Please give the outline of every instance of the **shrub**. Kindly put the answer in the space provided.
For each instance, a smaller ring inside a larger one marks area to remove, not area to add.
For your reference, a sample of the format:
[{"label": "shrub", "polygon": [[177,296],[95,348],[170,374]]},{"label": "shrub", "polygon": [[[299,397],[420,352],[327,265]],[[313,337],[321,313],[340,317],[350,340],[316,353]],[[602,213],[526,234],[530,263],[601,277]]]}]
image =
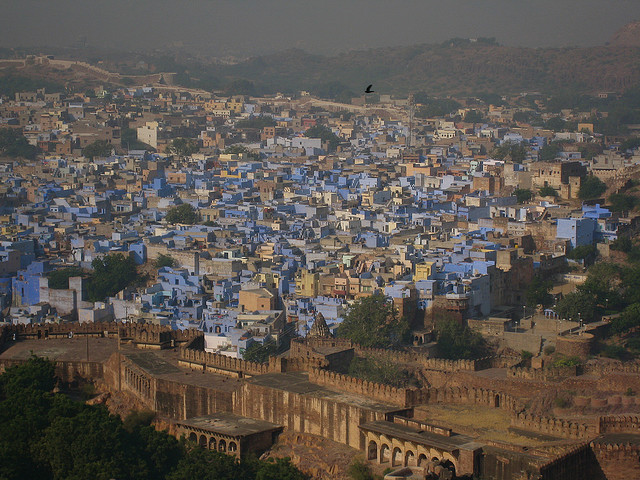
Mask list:
[{"label": "shrub", "polygon": [[547,345],[549,346],[545,346],[543,351],[545,355],[550,356],[548,355],[552,355],[555,351],[555,346],[551,345]]}]

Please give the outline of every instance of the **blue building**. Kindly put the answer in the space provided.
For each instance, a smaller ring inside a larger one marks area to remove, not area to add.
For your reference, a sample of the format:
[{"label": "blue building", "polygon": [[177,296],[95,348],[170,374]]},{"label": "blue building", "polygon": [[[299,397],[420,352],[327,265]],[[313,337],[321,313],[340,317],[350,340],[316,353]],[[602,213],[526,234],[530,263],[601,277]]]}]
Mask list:
[{"label": "blue building", "polygon": [[579,246],[593,244],[594,240],[594,235],[597,223],[593,218],[566,218],[557,220],[557,230],[556,237],[560,239],[566,239],[570,240],[571,247],[575,248]]}]

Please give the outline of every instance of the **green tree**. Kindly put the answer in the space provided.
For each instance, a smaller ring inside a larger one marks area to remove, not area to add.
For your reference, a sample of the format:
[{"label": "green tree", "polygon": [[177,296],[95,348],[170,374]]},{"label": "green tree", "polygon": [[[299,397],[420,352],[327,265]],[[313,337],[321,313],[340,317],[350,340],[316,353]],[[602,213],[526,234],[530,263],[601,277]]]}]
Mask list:
[{"label": "green tree", "polygon": [[527,305],[530,307],[534,307],[541,304],[543,307],[547,307],[553,304],[553,298],[549,292],[553,285],[551,281],[542,277],[540,274],[534,276],[531,282],[528,286],[525,294]]},{"label": "green tree", "polygon": [[467,326],[463,326],[454,320],[441,321],[436,324],[437,340],[437,346],[440,357],[453,360],[460,359],[473,359],[483,357],[487,352],[487,344],[482,336]]},{"label": "green tree", "polygon": [[518,203],[522,204],[527,202],[530,201],[533,195],[532,191],[529,189],[523,189],[519,188],[514,191],[514,195],[516,196]]},{"label": "green tree", "polygon": [[589,265],[594,262],[598,255],[598,251],[595,245],[583,245],[572,249],[567,253],[566,257],[575,260],[584,260],[585,265]]},{"label": "green tree", "polygon": [[612,319],[610,328],[612,334],[622,334],[636,327],[640,326],[640,303],[635,303],[630,305],[616,318]]},{"label": "green tree", "polygon": [[87,286],[87,296],[90,301],[102,301],[108,297],[113,296],[134,282],[137,278],[136,266],[135,262],[131,256],[118,253],[117,253],[94,259],[92,265],[94,272]]},{"label": "green tree", "polygon": [[113,147],[110,143],[105,140],[98,140],[86,146],[82,150],[82,155],[93,160],[93,158],[98,157],[107,157],[111,154]]},{"label": "green tree", "polygon": [[194,139],[190,138],[175,138],[171,143],[167,150],[170,153],[177,155],[181,157],[186,157],[191,155],[199,151],[198,141]]},{"label": "green tree", "polygon": [[31,145],[21,132],[20,130],[11,128],[0,128],[0,156],[6,156],[15,158],[20,157],[32,160],[36,158],[38,151],[37,147]]},{"label": "green tree", "polygon": [[278,348],[274,342],[268,342],[264,345],[257,342],[254,342],[246,349],[243,355],[243,359],[247,361],[262,363],[268,363],[269,357],[278,353]]},{"label": "green tree", "polygon": [[471,123],[480,123],[484,122],[484,118],[481,112],[471,109],[473,110],[468,110],[465,114],[464,118],[464,122]]},{"label": "green tree", "polygon": [[634,209],[638,204],[638,198],[634,196],[623,193],[614,193],[609,196],[608,200],[609,204],[609,209],[614,212],[628,212]]},{"label": "green tree", "polygon": [[169,255],[161,254],[160,253],[154,262],[154,264],[155,268],[160,269],[158,268],[169,267],[175,267],[177,263],[175,259]]},{"label": "green tree", "polygon": [[620,149],[624,152],[629,150],[633,150],[639,147],[640,147],[640,137],[633,137],[626,140],[621,144]]},{"label": "green tree", "polygon": [[417,381],[413,374],[402,368],[392,359],[390,355],[369,355],[362,357],[354,357],[349,366],[349,375],[368,381],[390,385],[396,387],[406,387],[415,385]]},{"label": "green tree", "polygon": [[195,224],[199,221],[199,216],[196,210],[192,205],[187,203],[183,203],[183,204],[170,208],[166,214],[165,219],[168,223],[173,224]]},{"label": "green tree", "polygon": [[526,158],[528,151],[528,144],[525,142],[515,142],[509,141],[503,143],[495,148],[492,152],[492,156],[501,160],[510,160],[515,163],[522,163]]},{"label": "green tree", "polygon": [[236,128],[250,128],[261,129],[265,127],[274,126],[276,125],[276,122],[272,116],[266,115],[260,116],[252,116],[246,119],[239,120],[236,124]]},{"label": "green tree", "polygon": [[329,148],[328,146],[329,151],[336,151],[337,145],[341,142],[340,138],[333,133],[328,127],[321,125],[316,125],[306,130],[305,136],[311,138],[320,138],[324,142],[328,142]]},{"label": "green tree", "polygon": [[84,270],[78,267],[68,267],[55,270],[51,272],[47,275],[49,282],[48,284],[50,289],[69,289],[69,278],[74,277],[83,276],[87,275]]},{"label": "green tree", "polygon": [[367,347],[389,348],[401,344],[406,338],[409,332],[409,325],[407,319],[399,318],[391,300],[381,293],[376,294],[356,300],[349,308],[337,331],[338,336],[349,339],[358,344]]},{"label": "green tree", "polygon": [[584,200],[597,198],[604,194],[607,188],[606,184],[601,180],[597,177],[593,175],[589,175],[582,179],[580,188],[578,194],[579,198]]},{"label": "green tree", "polygon": [[574,321],[578,321],[580,319],[587,321],[591,321],[595,314],[595,308],[596,306],[593,297],[586,293],[578,291],[566,295],[556,303],[555,311],[559,316],[561,318]]},{"label": "green tree", "polygon": [[558,193],[553,187],[549,186],[545,186],[541,188],[540,188],[538,194],[539,192],[539,195],[544,197],[549,196],[557,197]]},{"label": "green tree", "polygon": [[270,458],[266,461],[262,462],[256,473],[255,480],[270,480],[274,479],[283,480],[308,480],[308,476],[299,471],[296,467],[292,465],[289,458]]},{"label": "green tree", "polygon": [[549,129],[555,132],[559,132],[563,131],[566,127],[567,123],[562,118],[555,116],[557,117],[552,117],[552,118],[545,122],[545,128]]},{"label": "green tree", "polygon": [[539,160],[544,161],[551,161],[555,159],[562,150],[562,148],[560,144],[556,142],[551,143],[547,144],[542,147],[539,152]]},{"label": "green tree", "polygon": [[372,474],[368,464],[360,459],[355,459],[350,465],[347,472],[349,476],[352,480],[374,480],[374,476]]}]

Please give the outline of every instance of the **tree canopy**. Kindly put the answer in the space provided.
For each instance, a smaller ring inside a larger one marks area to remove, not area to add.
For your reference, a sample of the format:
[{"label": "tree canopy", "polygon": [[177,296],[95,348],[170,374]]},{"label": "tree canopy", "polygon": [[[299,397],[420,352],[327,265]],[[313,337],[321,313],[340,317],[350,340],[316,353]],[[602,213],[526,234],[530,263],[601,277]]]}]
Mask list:
[{"label": "tree canopy", "polygon": [[137,280],[136,264],[131,256],[120,253],[116,253],[94,259],[92,262],[93,273],[88,282],[86,288],[89,301],[102,301],[106,298],[114,295]]},{"label": "tree canopy", "polygon": [[492,156],[501,160],[509,159],[515,163],[522,163],[526,158],[528,150],[528,144],[525,142],[515,142],[509,141],[503,143],[495,148],[492,152]]},{"label": "tree canopy", "polygon": [[82,149],[82,154],[86,157],[92,159],[96,157],[108,157],[112,153],[113,146],[105,140],[98,140],[90,144],[89,144]]},{"label": "tree canopy", "polygon": [[523,189],[519,188],[514,191],[514,195],[516,196],[518,203],[524,203],[531,200],[531,199],[533,195],[532,191],[529,189]]},{"label": "tree canopy", "polygon": [[356,300],[349,308],[343,321],[339,326],[337,332],[338,336],[349,339],[356,343],[366,347],[388,348],[399,345],[405,340],[409,332],[409,323],[405,318],[398,318],[397,311],[394,307],[393,302],[380,292],[376,294]]},{"label": "tree canopy", "polygon": [[487,351],[487,344],[482,336],[467,326],[463,326],[454,320],[445,320],[436,323],[437,341],[437,346],[440,357],[453,360],[462,359],[472,359],[479,358],[485,355]]},{"label": "tree canopy", "polygon": [[263,480],[270,479],[303,480],[307,478],[286,459],[263,461],[250,457],[239,460],[223,453],[201,448],[184,440],[179,440],[149,425],[152,416],[134,414],[135,418],[126,418],[124,423],[118,416],[111,415],[106,408],[73,401],[65,395],[52,393],[55,383],[53,362],[32,356],[26,363],[9,368],[0,377],[0,478],[10,480],[32,479],[37,480],[81,480],[89,478],[101,480],[116,478],[124,480],[190,480],[194,478],[216,480],[248,479]]},{"label": "tree canopy", "polygon": [[166,214],[165,219],[168,223],[175,224],[179,223],[184,224],[194,224],[198,222],[199,216],[196,210],[192,205],[187,203],[183,203],[183,204],[170,208]]},{"label": "tree canopy", "polygon": [[38,152],[37,148],[29,143],[26,137],[22,134],[20,130],[11,128],[0,128],[0,156],[19,157],[34,160]]},{"label": "tree canopy", "polygon": [[69,278],[74,277],[81,276],[85,276],[86,274],[84,270],[78,267],[68,267],[55,270],[51,272],[47,275],[49,280],[49,288],[56,289],[69,289]]},{"label": "tree canopy", "polygon": [[546,196],[550,196],[557,197],[558,193],[553,187],[549,186],[545,186],[541,188],[540,188],[538,194],[539,192],[539,195],[544,197]]},{"label": "tree canopy", "polygon": [[541,275],[536,275],[528,286],[525,294],[526,298],[527,306],[533,307],[540,305],[547,307],[553,304],[553,298],[549,292],[553,285],[551,281],[542,277]]},{"label": "tree canopy", "polygon": [[270,356],[278,354],[278,348],[275,343],[267,343],[263,345],[257,342],[254,342],[246,349],[243,355],[243,359],[247,361],[262,363],[268,362]]},{"label": "tree canopy", "polygon": [[199,151],[198,141],[194,139],[190,138],[175,138],[171,143],[167,150],[171,153],[180,156],[189,156]]},{"label": "tree canopy", "polygon": [[604,182],[597,177],[593,175],[589,175],[582,179],[580,188],[578,194],[579,198],[584,200],[597,198],[601,196],[606,192],[607,186]]},{"label": "tree canopy", "polygon": [[341,142],[340,138],[333,133],[328,127],[321,125],[317,125],[310,128],[305,132],[305,136],[311,138],[320,138],[324,142],[328,142],[329,147],[329,151],[335,151],[337,146]]}]

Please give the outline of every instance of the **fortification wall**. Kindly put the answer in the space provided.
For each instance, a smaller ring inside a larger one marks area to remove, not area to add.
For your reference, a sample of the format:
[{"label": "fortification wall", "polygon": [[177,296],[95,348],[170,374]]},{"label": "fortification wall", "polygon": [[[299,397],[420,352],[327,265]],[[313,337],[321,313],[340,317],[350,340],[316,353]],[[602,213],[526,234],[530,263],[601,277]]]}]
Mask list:
[{"label": "fortification wall", "polygon": [[640,361],[636,360],[632,361],[612,361],[605,363],[600,362],[596,363],[586,363],[584,367],[584,374],[590,374],[603,375],[613,373],[640,373]]},{"label": "fortification wall", "polygon": [[415,404],[416,398],[418,398],[417,389],[398,388],[387,385],[371,382],[354,377],[320,369],[315,368],[310,370],[309,375],[309,381],[316,384],[347,392],[365,396],[382,402],[404,407]]},{"label": "fortification wall", "polygon": [[585,443],[574,447],[566,451],[549,462],[540,467],[540,473],[545,480],[576,480],[589,479],[594,480],[598,479],[598,472],[599,468],[597,462],[589,445]]},{"label": "fortification wall", "polygon": [[541,381],[552,381],[578,375],[578,366],[572,366],[570,367],[557,367],[537,369],[526,367],[513,367],[507,369],[507,377],[514,378],[520,378]]},{"label": "fortification wall", "polygon": [[522,404],[517,398],[503,392],[495,390],[472,387],[462,387],[451,387],[424,389],[419,391],[421,397],[416,399],[415,405],[422,403],[471,404],[503,409],[509,412],[518,412],[522,410]]},{"label": "fortification wall", "polygon": [[597,423],[575,422],[567,420],[530,414],[523,412],[514,415],[511,420],[511,425],[515,427],[559,437],[584,440],[593,438],[599,434],[599,427]]},{"label": "fortification wall", "polygon": [[271,357],[268,363],[251,362],[211,352],[206,352],[198,348],[203,337],[196,337],[179,350],[179,363],[187,367],[214,372],[236,377],[242,377],[246,375],[257,375],[276,372],[305,371],[326,366],[327,362],[321,358],[296,357],[292,358]]},{"label": "fortification wall", "polygon": [[236,372],[240,372],[251,375],[265,374],[271,372],[269,364],[265,363],[251,362],[218,354],[190,348],[181,348],[179,352],[179,358],[182,365],[205,370],[208,366],[223,371]]},{"label": "fortification wall", "polygon": [[374,421],[385,420],[386,412],[378,411],[363,406],[343,403],[337,400],[300,394],[294,392],[260,386],[246,381],[234,395],[234,413],[245,416],[264,420],[282,425],[288,430],[295,432],[308,433],[326,438],[336,442],[345,444],[357,449],[364,450],[364,438],[358,426],[363,423]]},{"label": "fortification wall", "polygon": [[616,433],[625,433],[640,434],[640,415],[613,415],[611,416],[601,416],[599,420],[599,433],[603,434]]},{"label": "fortification wall", "polygon": [[640,445],[628,442],[612,443],[608,443],[601,441],[596,442],[592,442],[590,446],[603,476],[608,480],[623,480],[636,479],[640,478]]},{"label": "fortification wall", "polygon": [[[103,379],[103,364],[99,362],[73,361],[55,361],[55,373],[64,383],[73,383],[79,381],[91,381]],[[4,359],[0,361],[0,373],[3,373],[9,367],[25,363],[28,360],[22,360]]]},{"label": "fortification wall", "polygon": [[585,333],[581,335],[556,336],[556,353],[567,356],[575,356],[581,359],[587,359],[591,351],[594,338],[592,334]]}]

